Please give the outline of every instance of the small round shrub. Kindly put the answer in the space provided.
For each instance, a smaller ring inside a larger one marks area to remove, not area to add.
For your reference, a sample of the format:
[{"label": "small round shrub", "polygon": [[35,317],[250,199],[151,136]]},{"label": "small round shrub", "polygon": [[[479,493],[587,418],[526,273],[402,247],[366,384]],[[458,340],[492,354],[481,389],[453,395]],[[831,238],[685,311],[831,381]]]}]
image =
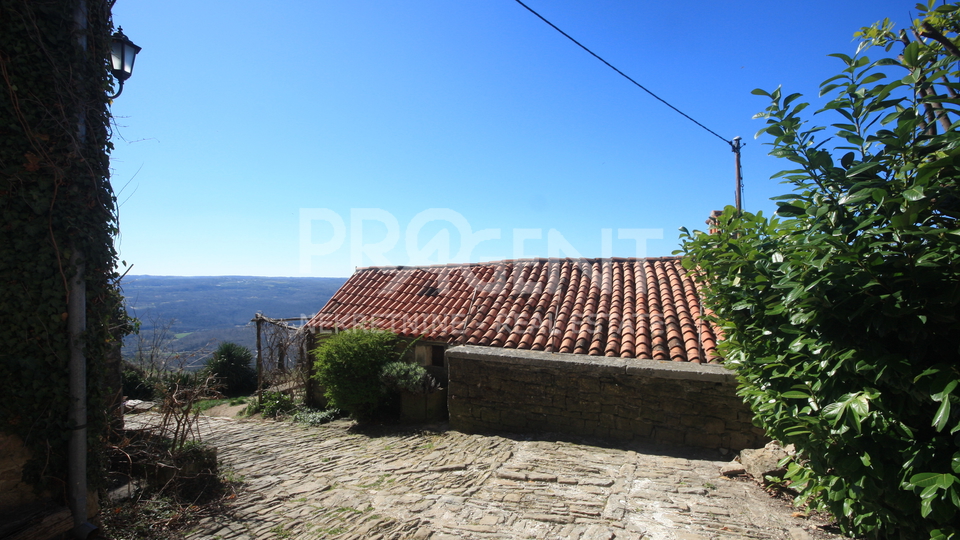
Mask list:
[{"label": "small round shrub", "polygon": [[433,392],[439,389],[437,382],[427,371],[424,367],[418,364],[401,361],[387,363],[380,372],[380,380],[388,391],[400,391],[418,394],[424,394]]},{"label": "small round shrub", "polygon": [[259,410],[263,417],[268,418],[276,418],[284,416],[294,411],[295,407],[293,402],[290,396],[281,392],[264,392],[259,406]]},{"label": "small round shrub", "polygon": [[248,348],[232,342],[223,342],[219,346],[206,366],[206,372],[216,377],[219,383],[223,385],[222,392],[225,396],[232,397],[248,395],[257,389],[257,371],[250,365],[253,361],[253,354]]},{"label": "small round shrub", "polygon": [[336,409],[328,409],[323,411],[310,409],[298,411],[292,417],[294,422],[306,424],[312,426],[317,426],[331,422],[343,416],[340,410]]},{"label": "small round shrub", "polygon": [[396,337],[392,332],[372,329],[351,329],[339,333],[326,340],[315,352],[316,360],[316,379],[325,389],[325,395],[331,408],[342,409],[358,420],[369,420],[374,416],[386,397],[386,393],[379,378],[380,372],[387,363],[397,359],[398,355],[395,349]]}]

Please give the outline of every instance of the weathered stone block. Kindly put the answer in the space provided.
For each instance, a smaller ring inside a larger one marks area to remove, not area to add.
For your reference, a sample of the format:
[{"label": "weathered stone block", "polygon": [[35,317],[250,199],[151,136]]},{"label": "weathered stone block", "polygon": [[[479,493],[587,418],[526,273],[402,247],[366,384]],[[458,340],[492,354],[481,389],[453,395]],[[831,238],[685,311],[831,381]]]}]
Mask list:
[{"label": "weathered stone block", "polygon": [[599,413],[587,412],[582,412],[579,417],[586,422],[590,422],[597,423],[601,420],[600,419]]},{"label": "weathered stone block", "polygon": [[691,431],[687,431],[684,444],[691,446],[701,447],[716,448],[721,447],[721,438],[719,434],[715,434]]},{"label": "weathered stone block", "polygon": [[658,410],[653,410],[646,408],[639,413],[639,418],[648,423],[655,424],[663,424],[667,422],[668,416],[664,411]]},{"label": "weathered stone block", "polygon": [[643,428],[644,424],[639,419],[623,417],[616,417],[613,427],[616,431],[623,433],[631,432],[636,434],[639,436],[646,436],[640,434],[644,431]]},{"label": "weathered stone block", "polygon": [[577,390],[582,394],[595,394],[600,392],[600,384],[598,379],[587,376],[576,378]]},{"label": "weathered stone block", "polygon": [[604,415],[615,415],[619,414],[620,410],[620,404],[605,402],[600,404],[600,413]]},{"label": "weathered stone block", "polygon": [[489,423],[496,423],[500,422],[501,415],[499,410],[488,407],[482,407],[479,412],[479,416],[482,422]]},{"label": "weathered stone block", "polygon": [[679,396],[675,396],[671,398],[664,396],[661,399],[661,407],[664,412],[681,415],[688,415],[699,410],[695,403],[689,402]]},{"label": "weathered stone block", "polygon": [[658,442],[669,444],[680,445],[684,444],[686,441],[686,432],[682,430],[669,428],[662,426],[658,426],[653,429],[652,438]]},{"label": "weathered stone block", "polygon": [[565,428],[562,431],[566,431],[567,429],[572,430],[573,433],[578,434],[583,433],[585,428],[585,423],[582,419],[565,417],[563,420]]},{"label": "weathered stone block", "polygon": [[762,447],[767,441],[762,438],[758,437],[755,433],[751,432],[747,433],[741,432],[726,432],[723,436],[726,436],[726,443],[724,447],[733,450],[741,450],[747,448],[753,448]]},{"label": "weathered stone block", "polygon": [[600,386],[600,393],[606,396],[623,397],[625,388],[613,381],[601,381]]},{"label": "weathered stone block", "polygon": [[718,435],[724,432],[728,429],[727,423],[723,420],[713,417],[705,417],[703,420],[703,429],[708,433]]},{"label": "weathered stone block", "polygon": [[740,459],[747,473],[755,479],[762,483],[766,476],[773,476],[781,479],[786,469],[779,466],[779,461],[787,457],[788,453],[781,447],[775,444],[771,444],[759,449],[743,449],[740,453]]},{"label": "weathered stone block", "polygon": [[514,431],[528,427],[530,423],[528,417],[524,415],[515,414],[517,415],[501,415],[500,423],[509,430]]}]

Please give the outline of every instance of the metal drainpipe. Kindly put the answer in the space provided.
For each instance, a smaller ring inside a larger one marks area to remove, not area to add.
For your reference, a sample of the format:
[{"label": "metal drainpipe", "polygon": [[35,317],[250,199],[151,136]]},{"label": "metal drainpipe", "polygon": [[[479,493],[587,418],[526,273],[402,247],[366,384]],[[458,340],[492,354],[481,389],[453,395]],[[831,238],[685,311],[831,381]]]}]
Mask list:
[{"label": "metal drainpipe", "polygon": [[[77,538],[85,539],[98,528],[87,521],[87,409],[86,360],[83,349],[83,337],[86,327],[86,298],[84,265],[77,246],[73,245],[71,250],[70,267],[76,271],[69,289],[67,312],[68,319],[69,357],[68,365],[69,381],[68,425],[70,430],[68,446],[68,502],[72,515],[74,526],[71,533]],[[87,53],[87,0],[79,0],[74,15],[80,49]],[[87,133],[84,113],[81,109],[78,120],[78,135],[81,142],[85,140]]]},{"label": "metal drainpipe", "polygon": [[87,484],[86,480],[87,466],[87,411],[86,360],[83,350],[83,336],[86,326],[86,296],[84,276],[84,267],[77,250],[73,249],[70,262],[76,273],[71,284],[68,299],[68,331],[70,352],[68,365],[69,375],[69,399],[68,422],[71,431],[68,446],[68,501],[72,515],[74,527],[72,531],[77,538],[86,539],[97,527],[87,522]]}]

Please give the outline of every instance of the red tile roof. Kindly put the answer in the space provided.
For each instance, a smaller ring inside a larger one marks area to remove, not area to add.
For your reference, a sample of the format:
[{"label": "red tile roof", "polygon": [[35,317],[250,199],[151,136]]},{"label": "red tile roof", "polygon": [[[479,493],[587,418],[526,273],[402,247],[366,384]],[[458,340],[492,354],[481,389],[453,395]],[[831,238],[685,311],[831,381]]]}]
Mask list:
[{"label": "red tile roof", "polygon": [[358,269],[307,326],[327,330],[366,326],[392,330],[400,335],[441,342],[603,356],[697,362],[721,362],[716,352],[719,331],[701,316],[707,311],[701,304],[698,288],[676,257],[639,259],[537,259],[411,267],[374,267]]}]

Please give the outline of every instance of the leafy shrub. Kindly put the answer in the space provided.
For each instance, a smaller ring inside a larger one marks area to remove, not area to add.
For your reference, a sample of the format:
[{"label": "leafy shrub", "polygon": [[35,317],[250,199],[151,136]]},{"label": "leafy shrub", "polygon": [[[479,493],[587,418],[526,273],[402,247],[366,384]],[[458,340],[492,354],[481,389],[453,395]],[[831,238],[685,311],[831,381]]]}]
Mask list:
[{"label": "leafy shrub", "polygon": [[424,367],[418,364],[400,361],[387,363],[380,372],[380,380],[388,391],[403,391],[418,394],[425,394],[439,390],[439,386],[435,379],[428,373]]},{"label": "leafy shrub", "polygon": [[155,388],[154,393],[156,397],[171,392],[175,392],[179,388],[194,388],[202,386],[207,386],[213,389],[219,389],[218,385],[213,381],[207,382],[208,374],[202,371],[195,371],[172,370],[168,371],[162,371],[157,373],[149,379],[153,382]]},{"label": "leafy shrub", "polygon": [[287,415],[295,409],[294,403],[289,395],[281,392],[264,392],[258,408],[263,417],[268,418],[276,418]]},{"label": "leafy shrub", "polygon": [[396,336],[388,331],[358,328],[341,332],[328,339],[315,351],[316,361],[315,379],[326,389],[324,394],[332,408],[342,409],[358,420],[367,420],[373,417],[382,404],[386,394],[379,378],[380,373],[384,366],[399,356],[395,350]]},{"label": "leafy shrub", "polygon": [[308,409],[295,412],[292,418],[294,422],[307,424],[313,426],[317,426],[331,422],[343,416],[342,412],[338,409],[329,409],[321,411]]},{"label": "leafy shrub", "polygon": [[231,342],[223,342],[219,346],[206,366],[205,371],[216,376],[219,383],[223,386],[222,391],[224,395],[232,397],[250,394],[257,389],[257,371],[250,365],[253,361],[253,354],[248,348]]},{"label": "leafy shrub", "polygon": [[154,382],[149,380],[144,371],[133,365],[125,363],[121,374],[122,394],[129,399],[135,399],[147,401],[154,399]]},{"label": "leafy shrub", "polygon": [[[685,267],[699,274],[708,302],[724,326],[723,353],[740,378],[740,392],[768,433],[782,442],[795,444],[803,457],[789,466],[787,477],[800,492],[800,499],[833,513],[845,534],[871,538],[956,538],[960,497],[960,285],[960,205],[957,119],[960,115],[952,88],[939,82],[957,80],[959,4],[925,10],[913,33],[930,38],[925,41],[894,33],[887,21],[860,31],[864,49],[875,44],[890,49],[908,42],[901,55],[871,63],[865,56],[834,55],[846,65],[841,74],[823,83],[821,92],[833,97],[820,112],[841,115],[831,127],[834,149],[844,154],[835,160],[818,133],[823,127],[804,127],[798,95],[754,91],[770,99],[762,132],[774,137],[772,154],[790,160],[794,169],[780,173],[795,191],[778,199],[780,219],[725,209],[715,234],[687,234]],[[894,66],[896,79],[886,84],[884,66]]]}]

